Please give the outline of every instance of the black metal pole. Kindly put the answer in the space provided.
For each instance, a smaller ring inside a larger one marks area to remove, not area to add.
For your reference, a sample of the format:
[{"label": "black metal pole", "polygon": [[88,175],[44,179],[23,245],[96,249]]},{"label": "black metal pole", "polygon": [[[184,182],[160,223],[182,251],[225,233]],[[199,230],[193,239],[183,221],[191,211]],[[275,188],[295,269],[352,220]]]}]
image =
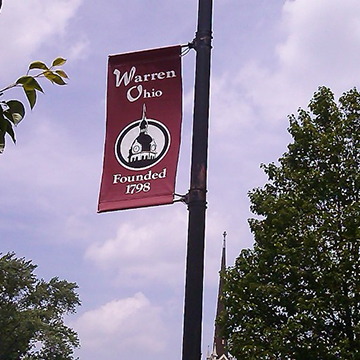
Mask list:
[{"label": "black metal pole", "polygon": [[197,53],[196,57],[195,90],[193,124],[192,153],[190,188],[188,195],[188,208],[189,212],[187,257],[184,312],[183,345],[182,360],[200,360],[201,354],[202,316],[203,292],[203,285],[205,234],[205,225],[207,178],[208,132],[210,76],[211,45],[212,33],[212,0],[199,0],[197,33],[194,42],[194,47]]}]

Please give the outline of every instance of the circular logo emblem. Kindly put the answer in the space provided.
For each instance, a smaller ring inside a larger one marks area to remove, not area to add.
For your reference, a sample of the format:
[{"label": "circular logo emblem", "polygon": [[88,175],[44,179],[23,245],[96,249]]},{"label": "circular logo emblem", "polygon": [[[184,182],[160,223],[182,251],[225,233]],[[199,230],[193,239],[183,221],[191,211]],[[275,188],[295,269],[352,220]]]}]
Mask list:
[{"label": "circular logo emblem", "polygon": [[132,122],[121,131],[116,140],[115,145],[115,155],[119,163],[124,167],[131,170],[144,170],[156,164],[162,160],[168,151],[170,144],[170,134],[165,125],[158,121],[153,119],[147,119],[144,111],[142,119]]}]

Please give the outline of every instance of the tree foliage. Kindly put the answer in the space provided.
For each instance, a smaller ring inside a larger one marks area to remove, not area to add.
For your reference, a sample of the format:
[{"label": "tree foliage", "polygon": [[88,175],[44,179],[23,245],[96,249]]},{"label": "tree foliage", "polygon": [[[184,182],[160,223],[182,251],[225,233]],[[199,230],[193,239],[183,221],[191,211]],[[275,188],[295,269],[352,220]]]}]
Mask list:
[{"label": "tree foliage", "polygon": [[225,275],[225,285],[224,300],[226,309],[220,322],[228,340],[230,352],[240,359],[360,359],[360,100],[360,93],[354,88],[341,96],[337,105],[330,89],[321,86],[309,104],[309,111],[300,109],[297,116],[290,116],[289,132],[294,139],[277,164],[261,165],[268,177],[268,181],[264,187],[255,189],[249,193],[252,211],[258,218],[248,220],[255,239],[254,248],[243,250],[237,259],[234,267],[228,269]]},{"label": "tree foliage", "polygon": [[[20,77],[13,83],[0,90],[0,97],[8,90],[18,87],[22,88],[32,110],[35,105],[37,100],[37,92],[44,92],[38,81],[39,78],[47,78],[52,84],[61,85],[66,85],[64,79],[68,78],[67,74],[61,69],[58,68],[66,63],[66,59],[59,57],[54,59],[51,66],[49,68],[43,61],[34,61],[29,66],[26,75]],[[0,103],[0,154],[4,151],[5,145],[5,135],[8,134],[15,144],[16,141],[14,129],[25,116],[25,108],[22,102],[18,100],[2,100]]]},{"label": "tree foliage", "polygon": [[72,359],[73,350],[80,345],[76,332],[65,325],[63,320],[64,314],[74,313],[80,301],[76,292],[77,284],[61,280],[56,277],[47,282],[42,279],[37,279],[34,273],[36,266],[23,258],[19,259],[12,252],[0,257],[0,360],[16,360],[20,359],[43,360],[61,360]]}]

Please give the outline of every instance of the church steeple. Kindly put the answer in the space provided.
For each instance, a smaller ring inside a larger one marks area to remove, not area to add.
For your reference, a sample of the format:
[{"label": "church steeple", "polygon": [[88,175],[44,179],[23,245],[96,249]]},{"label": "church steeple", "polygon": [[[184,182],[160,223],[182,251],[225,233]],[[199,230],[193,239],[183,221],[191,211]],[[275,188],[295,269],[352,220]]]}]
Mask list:
[{"label": "church steeple", "polygon": [[[215,323],[214,346],[216,348],[216,352],[219,360],[223,354],[227,356],[227,352],[225,348],[225,341],[220,335],[220,331],[219,327],[217,323]],[[222,299],[221,299],[223,291],[223,280],[220,275],[219,284],[217,304],[216,318],[218,318],[223,311],[224,311],[224,307]],[[221,262],[221,272],[225,271],[226,265],[226,238],[227,234],[226,231],[223,234],[223,244]]]},{"label": "church steeple", "polygon": [[[226,340],[221,337],[219,325],[215,321],[215,329],[214,336],[213,349],[212,354],[208,355],[206,359],[209,360],[228,360],[233,359],[228,353],[226,349]],[[224,305],[222,299],[224,281],[220,275],[219,284],[217,304],[216,320],[224,310]],[[226,231],[223,234],[223,243],[221,261],[221,269],[220,267],[221,274],[226,268],[226,238],[227,234]]]}]

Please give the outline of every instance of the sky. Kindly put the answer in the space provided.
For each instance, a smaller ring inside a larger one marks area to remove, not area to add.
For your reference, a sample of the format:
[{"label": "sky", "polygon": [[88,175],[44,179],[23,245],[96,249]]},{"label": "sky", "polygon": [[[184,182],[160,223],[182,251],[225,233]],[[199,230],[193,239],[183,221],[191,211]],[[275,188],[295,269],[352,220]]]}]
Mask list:
[{"label": "sky", "polygon": [[[69,75],[68,85],[61,87],[42,82],[45,94],[40,94],[33,112],[28,107],[26,116],[16,129],[17,145],[8,138],[5,151],[0,157],[0,225],[1,253],[14,252],[38,265],[36,275],[47,280],[55,276],[78,284],[82,305],[75,314],[66,318],[66,323],[78,332],[82,347],[75,353],[83,360],[153,359],[164,360],[181,358],[188,209],[180,203],[164,206],[97,214],[97,204],[102,168],[105,123],[107,55],[186,43],[194,38],[197,21],[197,1],[146,0],[110,0],[102,2],[91,0],[4,0],[0,16],[0,89],[25,74],[30,61],[40,60],[50,64],[58,55],[67,59],[64,69]],[[223,232],[227,232],[227,264],[231,266],[242,249],[251,247],[254,242],[247,221],[252,216],[247,191],[263,185],[267,180],[259,164],[274,162],[285,152],[291,139],[287,132],[288,116],[306,107],[314,92],[322,85],[330,87],[338,98],[343,92],[360,85],[360,4],[356,0],[317,0],[223,0],[214,2],[209,144],[208,203],[206,226],[203,333],[203,354],[212,343]],[[195,51],[182,58],[184,96],[182,134],[176,193],[185,194],[189,186]],[[5,93],[1,99],[24,98],[19,88]]]}]

